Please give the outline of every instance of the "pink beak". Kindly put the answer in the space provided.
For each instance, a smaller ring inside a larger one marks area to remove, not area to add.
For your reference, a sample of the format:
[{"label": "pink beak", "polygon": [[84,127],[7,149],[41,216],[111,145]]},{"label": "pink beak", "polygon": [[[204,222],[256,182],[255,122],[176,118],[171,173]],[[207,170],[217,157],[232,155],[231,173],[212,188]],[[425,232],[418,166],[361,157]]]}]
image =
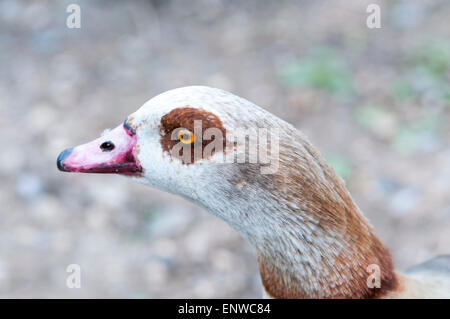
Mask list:
[{"label": "pink beak", "polygon": [[69,172],[94,173],[104,173],[130,175],[138,175],[143,170],[136,157],[136,153],[137,137],[133,128],[127,125],[125,120],[124,125],[120,125],[101,137],[91,142],[72,148],[64,150],[58,157],[57,164],[59,170]]}]

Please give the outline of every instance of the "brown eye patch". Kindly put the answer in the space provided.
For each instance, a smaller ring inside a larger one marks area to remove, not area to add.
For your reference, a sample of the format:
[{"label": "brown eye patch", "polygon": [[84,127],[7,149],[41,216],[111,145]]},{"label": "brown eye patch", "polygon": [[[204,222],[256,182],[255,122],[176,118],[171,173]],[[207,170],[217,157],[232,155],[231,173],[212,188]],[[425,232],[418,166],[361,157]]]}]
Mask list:
[{"label": "brown eye patch", "polygon": [[[181,158],[184,164],[190,164],[204,157],[204,150],[207,145],[214,142],[217,137],[213,135],[211,139],[203,139],[204,133],[208,128],[216,128],[221,131],[223,140],[222,143],[223,150],[225,150],[226,142],[226,131],[223,126],[221,120],[213,113],[200,109],[188,107],[183,107],[181,108],[177,108],[162,117],[160,129],[161,133],[161,143],[163,151],[167,152],[172,155]],[[186,129],[195,134],[195,142],[189,145],[185,145],[178,154],[171,149],[180,142],[176,139],[177,133],[181,129]],[[194,129],[194,125],[195,121],[201,121],[201,126],[202,130],[200,137]],[[190,160],[185,161],[184,152],[188,148],[190,148]],[[201,147],[201,154],[197,154],[198,152],[194,152],[194,147]],[[211,153],[210,155],[214,154],[215,150],[213,149]]]}]

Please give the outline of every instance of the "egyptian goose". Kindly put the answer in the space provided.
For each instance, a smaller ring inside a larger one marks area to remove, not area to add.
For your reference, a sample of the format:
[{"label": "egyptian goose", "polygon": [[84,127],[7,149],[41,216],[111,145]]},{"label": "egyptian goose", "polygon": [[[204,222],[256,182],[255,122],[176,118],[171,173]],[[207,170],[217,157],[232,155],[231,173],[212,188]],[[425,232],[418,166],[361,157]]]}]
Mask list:
[{"label": "egyptian goose", "polygon": [[[92,173],[110,173],[126,175],[139,182],[183,196],[224,220],[242,235],[257,251],[264,296],[274,298],[383,298],[450,297],[450,256],[442,256],[412,270],[409,275],[394,271],[391,255],[374,233],[372,228],[352,199],[343,182],[315,149],[297,129],[274,115],[244,99],[222,90],[200,86],[191,86],[165,92],[148,101],[120,125],[92,142],[63,151],[56,160],[60,171]],[[266,154],[266,160],[251,158],[250,146],[252,142]],[[252,133],[242,139],[235,132],[240,131]]]}]

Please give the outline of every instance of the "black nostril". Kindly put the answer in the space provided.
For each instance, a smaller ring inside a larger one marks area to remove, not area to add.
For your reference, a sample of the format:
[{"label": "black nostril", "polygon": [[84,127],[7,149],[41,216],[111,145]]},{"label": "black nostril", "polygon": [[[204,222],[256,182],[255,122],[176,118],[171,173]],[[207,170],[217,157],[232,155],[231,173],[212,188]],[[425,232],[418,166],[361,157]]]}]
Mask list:
[{"label": "black nostril", "polygon": [[105,152],[113,151],[112,150],[116,147],[115,146],[111,141],[107,141],[105,142],[100,145],[100,149]]}]

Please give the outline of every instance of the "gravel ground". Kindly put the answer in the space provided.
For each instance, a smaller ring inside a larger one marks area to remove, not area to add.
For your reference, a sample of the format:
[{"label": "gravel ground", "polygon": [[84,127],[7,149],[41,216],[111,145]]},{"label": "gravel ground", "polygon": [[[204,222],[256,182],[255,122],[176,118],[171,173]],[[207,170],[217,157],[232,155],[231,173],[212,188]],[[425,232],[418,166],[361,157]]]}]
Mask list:
[{"label": "gravel ground", "polygon": [[[81,29],[66,28],[66,8],[70,1],[28,1],[4,0],[0,3],[0,144],[0,297],[74,297],[173,298],[261,297],[255,254],[228,225],[182,199],[138,184],[119,176],[65,174],[56,170],[55,160],[60,150],[96,138],[106,127],[114,127],[152,96],[175,87],[198,84],[223,88],[259,104],[302,130],[344,178],[356,201],[392,252],[397,268],[403,269],[439,254],[450,253],[450,92],[448,85],[450,78],[450,5],[445,1],[267,1],[182,0],[162,1],[77,1],[81,8]],[[374,2],[381,6],[382,29],[369,29],[365,26],[367,5]],[[82,272],[80,289],[68,289],[66,284],[68,264],[80,264]]]}]

